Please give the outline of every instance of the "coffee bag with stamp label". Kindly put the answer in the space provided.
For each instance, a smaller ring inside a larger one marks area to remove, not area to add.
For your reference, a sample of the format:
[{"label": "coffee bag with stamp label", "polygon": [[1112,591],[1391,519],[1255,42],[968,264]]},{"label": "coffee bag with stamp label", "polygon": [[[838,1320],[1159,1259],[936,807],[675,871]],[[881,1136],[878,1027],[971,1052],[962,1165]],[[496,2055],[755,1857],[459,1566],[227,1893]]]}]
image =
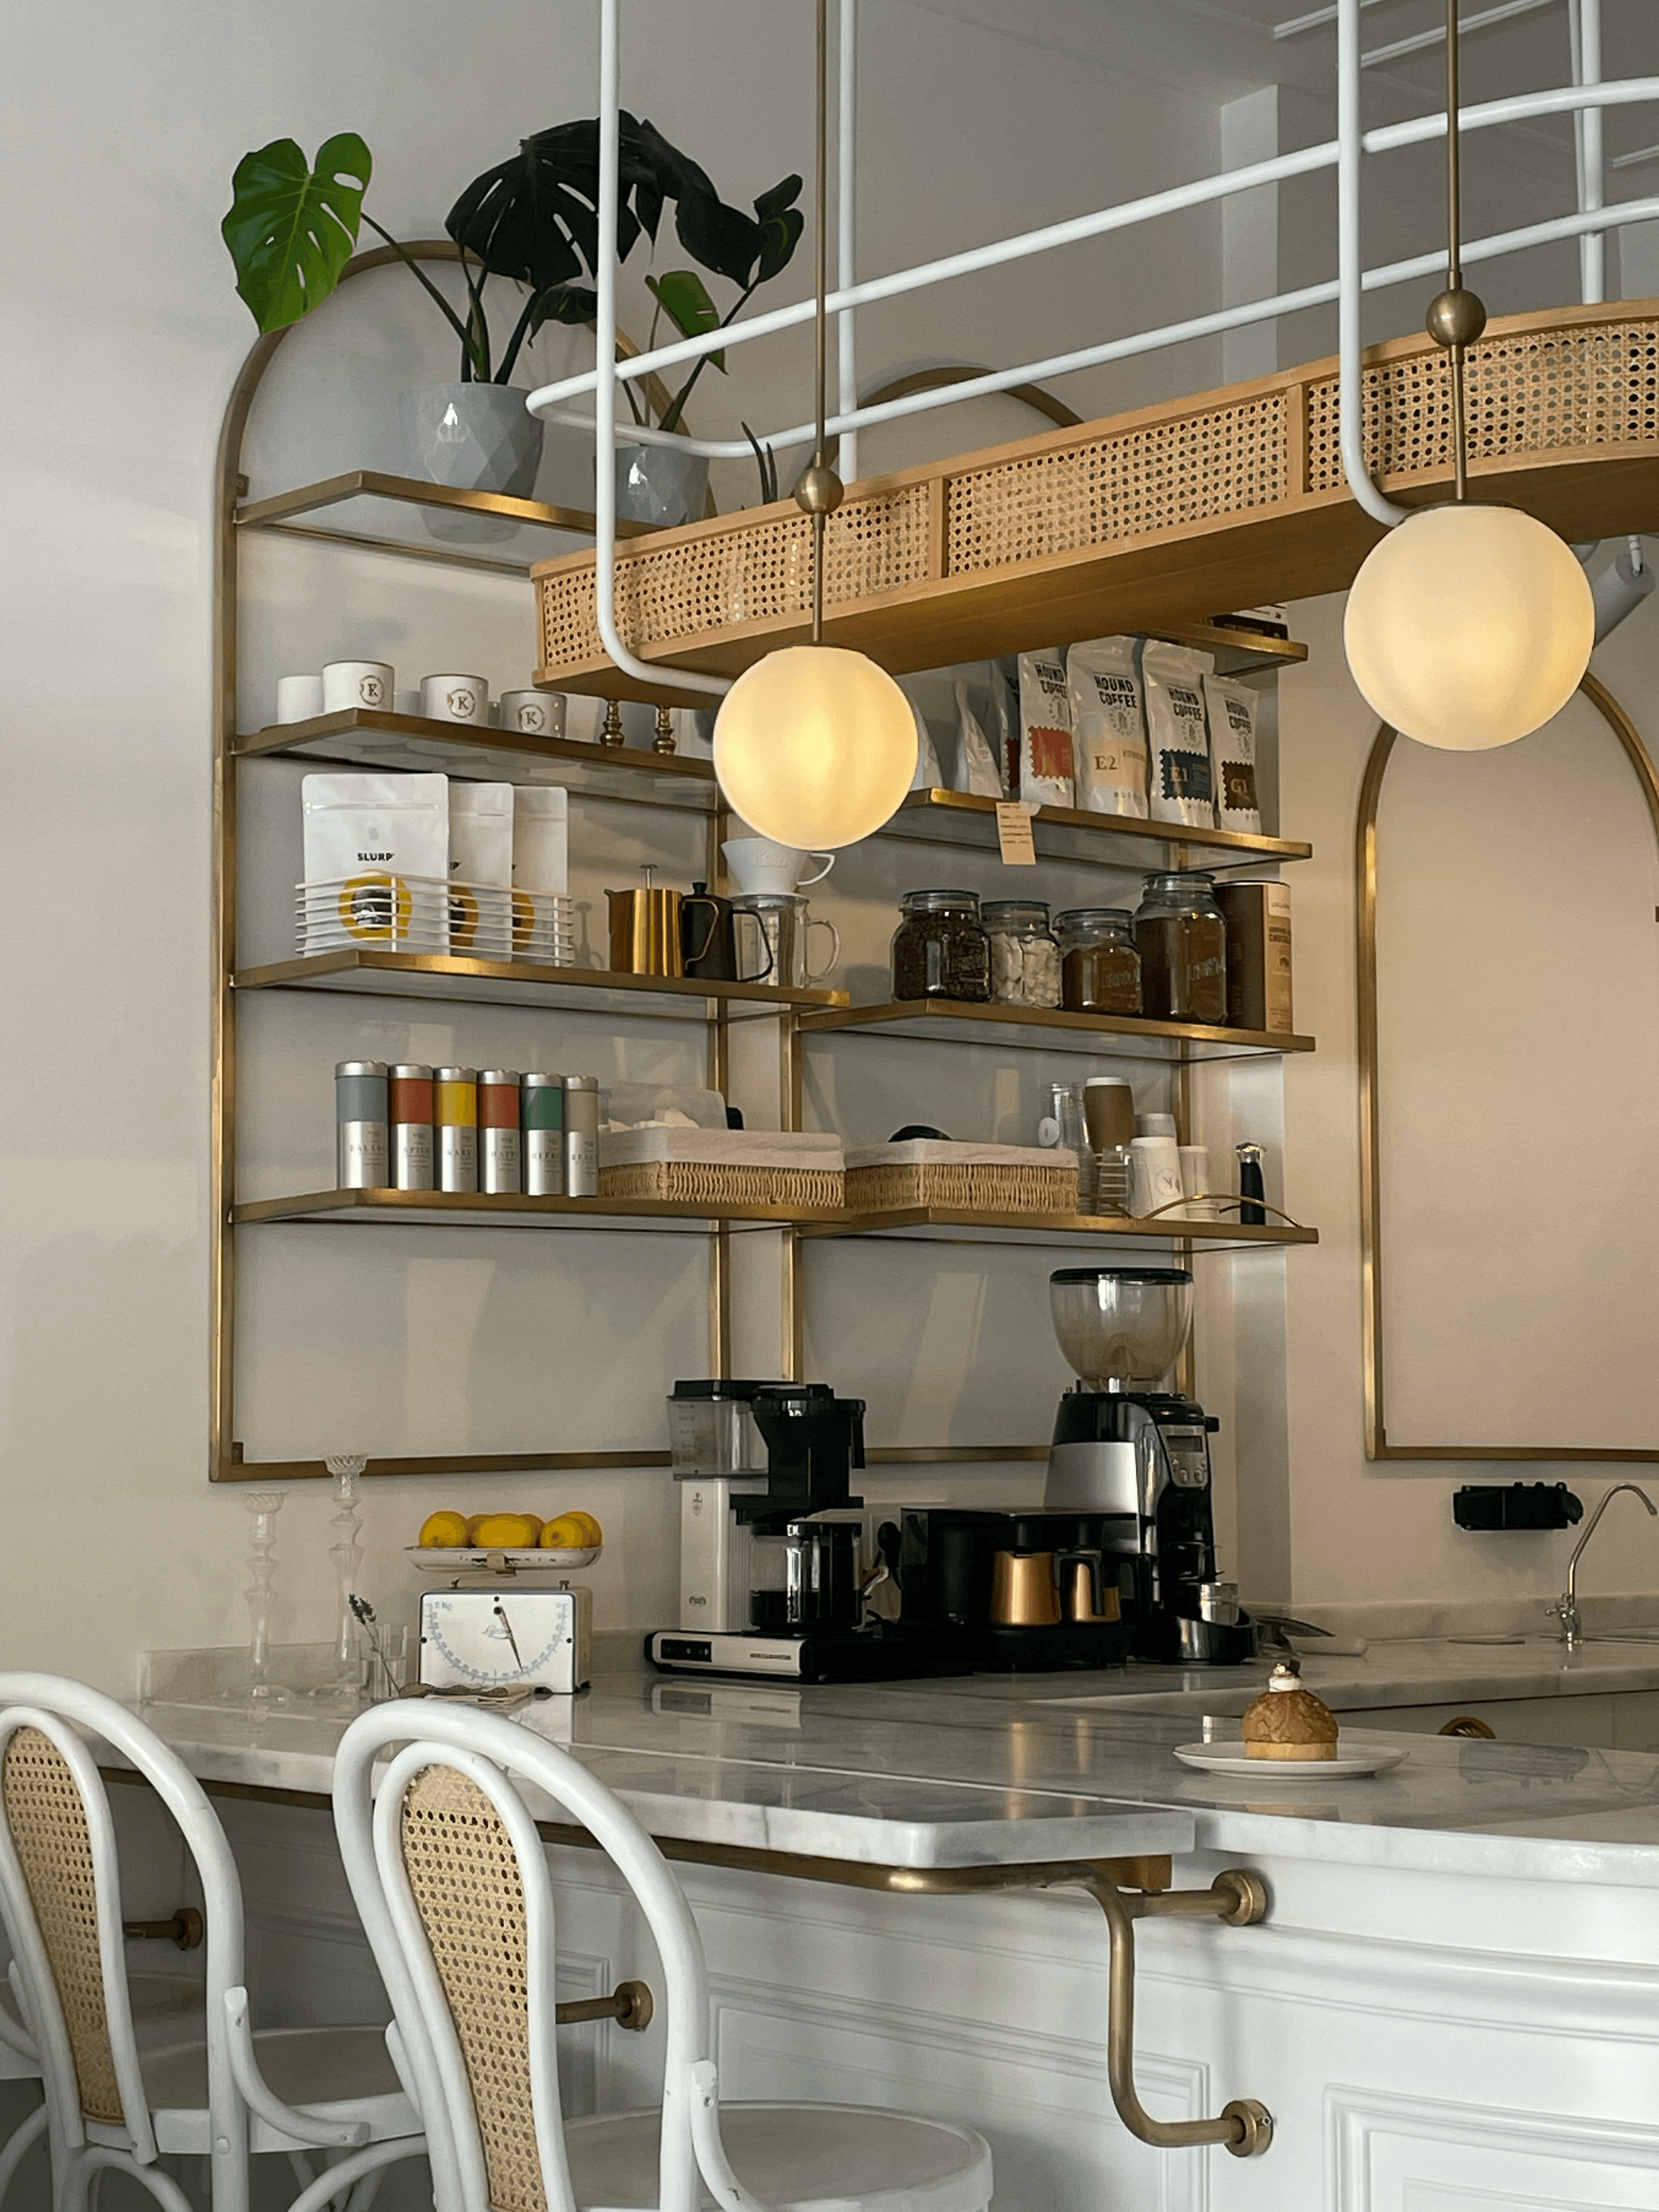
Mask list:
[{"label": "coffee bag with stamp label", "polygon": [[1150,750],[1150,818],[1194,827],[1213,828],[1216,821],[1203,679],[1213,668],[1212,654],[1192,648],[1148,639],[1142,650],[1141,662]]},{"label": "coffee bag with stamp label", "polygon": [[1057,649],[1019,655],[1018,676],[1018,755],[1010,778],[1010,795],[1031,804],[1071,808],[1074,801],[1072,703],[1062,653]]},{"label": "coffee bag with stamp label", "polygon": [[1072,646],[1066,659],[1073,724],[1073,754],[1076,806],[1083,811],[1144,818],[1148,813],[1148,756],[1143,687],[1136,665],[1138,640],[1128,636],[1114,636]]},{"label": "coffee bag with stamp label", "polygon": [[1257,774],[1256,729],[1259,697],[1251,687],[1235,678],[1206,675],[1202,682],[1208,720],[1216,827],[1230,830],[1260,836],[1262,825]]},{"label": "coffee bag with stamp label", "polygon": [[448,951],[449,784],[445,775],[349,772],[305,775],[301,782],[304,884],[301,890],[301,946],[306,954],[366,945],[440,954]]}]

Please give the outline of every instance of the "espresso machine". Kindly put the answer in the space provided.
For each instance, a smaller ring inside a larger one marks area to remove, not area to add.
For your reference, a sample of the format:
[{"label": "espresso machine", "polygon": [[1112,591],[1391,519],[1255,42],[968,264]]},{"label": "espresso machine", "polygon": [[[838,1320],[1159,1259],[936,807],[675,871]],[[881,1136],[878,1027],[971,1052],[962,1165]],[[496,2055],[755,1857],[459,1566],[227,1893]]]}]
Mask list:
[{"label": "espresso machine", "polygon": [[1044,1510],[1105,1516],[1102,1540],[1133,1590],[1133,1656],[1167,1662],[1237,1664],[1256,1654],[1255,1625],[1238,1607],[1236,1585],[1218,1580],[1208,1438],[1220,1424],[1183,1394],[1164,1389],[1185,1348],[1191,1325],[1192,1277],[1184,1268],[1096,1267],[1060,1270],[1050,1276],[1050,1311],[1061,1349],[1079,1380],[1060,1401],[1048,1463]]},{"label": "espresso machine", "polygon": [[661,1672],[761,1675],[797,1681],[858,1680],[951,1671],[927,1652],[897,1636],[878,1617],[866,1620],[865,1590],[884,1570],[862,1560],[863,1500],[850,1494],[850,1471],[864,1465],[863,1400],[840,1398],[825,1384],[715,1379],[678,1382],[668,1403],[672,1455],[682,1510],[679,1625],[649,1634],[645,1655]]}]

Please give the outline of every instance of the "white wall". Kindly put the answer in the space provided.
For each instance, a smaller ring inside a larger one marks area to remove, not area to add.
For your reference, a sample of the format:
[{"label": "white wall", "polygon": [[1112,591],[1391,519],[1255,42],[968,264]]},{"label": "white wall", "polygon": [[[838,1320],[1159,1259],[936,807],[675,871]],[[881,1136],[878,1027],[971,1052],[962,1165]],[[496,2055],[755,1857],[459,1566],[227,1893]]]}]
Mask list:
[{"label": "white wall", "polygon": [[[69,0],[9,13],[3,32],[7,204],[30,211],[0,246],[12,319],[3,607],[9,669],[3,863],[15,939],[6,968],[0,1380],[6,1546],[0,1556],[0,1663],[59,1666],[124,1688],[144,1646],[233,1642],[243,1633],[241,1495],[206,1485],[210,468],[223,398],[252,335],[216,230],[236,158],[270,137],[362,129],[378,158],[371,204],[394,232],[431,234],[458,187],[529,130],[592,110],[593,10],[580,0],[456,10],[424,0],[295,0],[288,7]],[[589,1250],[477,1240],[349,1250],[310,1231],[275,1233],[246,1285],[263,1351],[244,1385],[265,1449],[350,1443],[359,1425],[459,1447],[549,1438],[643,1445],[665,1376],[705,1367],[696,1253],[640,1238]],[[894,0],[866,9],[860,173],[866,266],[889,266],[1215,167],[1214,109]],[[250,550],[246,709],[264,721],[275,675],[365,645],[416,674],[465,656],[498,684],[523,680],[531,647],[528,591],[267,545]],[[747,198],[811,157],[807,0],[724,0],[695,9],[629,0],[623,96],[708,163],[731,198]],[[1212,304],[1218,289],[1219,226],[1206,215],[1160,233],[1155,263],[1115,243],[867,319],[866,373],[1054,346]],[[394,272],[289,343],[248,445],[255,493],[282,488],[289,466],[369,464],[402,385],[452,374],[440,324]],[[1063,1376],[1024,1275],[968,1255],[936,1283],[912,1255],[878,1252],[867,1265],[904,1326],[850,1339],[838,1379],[901,1421],[918,1346],[951,1338],[963,1377],[1014,1364],[1023,1433]],[[326,1160],[329,1066],[350,1042],[431,1057],[451,1035],[469,1059],[531,1053],[520,1026],[466,1013],[412,1025],[285,1006],[258,1009],[249,1042],[251,1176],[314,1170]],[[599,1511],[611,1539],[596,1578],[601,1625],[648,1625],[668,1604],[674,1553],[665,1480],[638,1474],[587,1477],[560,1492]],[[437,1503],[551,1502],[547,1483],[383,1486],[369,1502],[369,1589],[407,1602],[400,1547]],[[277,1637],[327,1632],[326,1495],[298,1485],[280,1522]],[[797,419],[809,388],[805,336],[708,389],[708,425]],[[1074,404],[1099,411],[1215,382],[1219,355],[1204,348],[1074,383]],[[1000,1086],[993,1066],[930,1070],[964,1115],[1029,1127],[1039,1069]],[[589,1029],[572,1042],[602,1071],[643,1072],[684,1048],[643,1029],[617,1044]],[[878,957],[894,890],[926,857],[879,880],[847,871],[866,964]],[[939,450],[1020,433],[1030,418],[1007,402],[939,420]],[[592,827],[588,881],[638,860],[613,817]],[[471,1345],[452,1389],[426,1355],[422,1328]],[[551,454],[543,488],[580,494],[587,464],[570,446]],[[890,434],[866,448],[870,468],[933,450]],[[952,1402],[910,1407],[918,1425],[977,1418]],[[820,1307],[833,1319],[870,1297],[852,1279]],[[890,1066],[860,1111],[885,1118]],[[623,310],[641,322],[637,269]],[[805,289],[805,254],[778,296]],[[753,496],[739,471],[724,496]]]}]

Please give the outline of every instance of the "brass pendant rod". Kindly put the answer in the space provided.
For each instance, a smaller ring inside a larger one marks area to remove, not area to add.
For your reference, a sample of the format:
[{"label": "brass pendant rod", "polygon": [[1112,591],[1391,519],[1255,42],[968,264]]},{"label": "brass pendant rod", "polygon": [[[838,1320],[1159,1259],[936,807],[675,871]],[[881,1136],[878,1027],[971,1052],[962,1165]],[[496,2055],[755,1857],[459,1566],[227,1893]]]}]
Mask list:
[{"label": "brass pendant rod", "polygon": [[[1457,0],[1446,0],[1447,193],[1449,228],[1447,292],[1455,294],[1462,289],[1461,246],[1460,35]],[[1450,347],[1454,458],[1454,499],[1460,503],[1468,500],[1468,462],[1463,343],[1460,340]]]},{"label": "brass pendant rod", "polygon": [[[828,0],[816,0],[815,351],[815,424],[814,468],[822,471],[826,466],[827,312],[828,54]],[[823,556],[827,510],[820,505],[813,510],[812,643],[823,643]]]}]

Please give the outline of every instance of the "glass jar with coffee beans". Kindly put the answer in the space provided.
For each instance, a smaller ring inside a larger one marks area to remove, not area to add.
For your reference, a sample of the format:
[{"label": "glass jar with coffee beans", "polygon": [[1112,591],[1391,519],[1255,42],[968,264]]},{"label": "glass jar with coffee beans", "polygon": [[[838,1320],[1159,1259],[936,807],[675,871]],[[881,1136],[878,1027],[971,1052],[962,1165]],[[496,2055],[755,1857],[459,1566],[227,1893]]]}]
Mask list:
[{"label": "glass jar with coffee beans", "polygon": [[1214,878],[1206,872],[1154,873],[1145,879],[1143,899],[1134,915],[1134,939],[1140,959],[1144,1013],[1152,1018],[1210,1025],[1224,1025],[1226,1011],[1226,924],[1214,894]]},{"label": "glass jar with coffee beans", "polygon": [[1127,908],[1086,908],[1066,910],[1056,918],[1055,927],[1061,954],[1062,1005],[1067,1011],[1135,1015],[1142,1012],[1141,965],[1133,935],[1133,917]]},{"label": "glass jar with coffee beans", "polygon": [[1039,1009],[1058,1008],[1061,1002],[1060,949],[1049,924],[1049,910],[1046,902],[1031,900],[1002,900],[983,903],[981,915],[989,939],[991,997],[995,1003]]},{"label": "glass jar with coffee beans", "polygon": [[991,999],[989,947],[976,893],[957,888],[917,890],[902,895],[902,920],[891,942],[893,994],[899,1001],[933,998],[983,1004]]}]

